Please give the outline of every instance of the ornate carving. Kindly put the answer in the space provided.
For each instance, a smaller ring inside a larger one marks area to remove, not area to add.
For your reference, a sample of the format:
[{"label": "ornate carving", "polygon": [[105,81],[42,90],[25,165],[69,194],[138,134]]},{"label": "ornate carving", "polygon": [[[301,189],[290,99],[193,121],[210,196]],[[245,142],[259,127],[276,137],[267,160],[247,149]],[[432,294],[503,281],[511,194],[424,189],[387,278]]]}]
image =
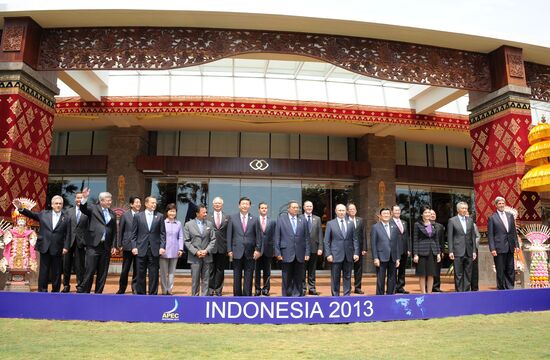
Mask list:
[{"label": "ornate carving", "polygon": [[524,66],[523,59],[521,54],[516,54],[508,53],[507,55],[507,59],[509,70],[509,75],[512,77],[520,78],[524,78],[524,72],[523,68]]},{"label": "ornate carving", "polygon": [[13,52],[21,51],[23,42],[23,38],[25,30],[25,26],[20,24],[9,24],[11,25],[6,25],[2,34],[2,50],[7,52],[8,51],[15,51]]},{"label": "ornate carving", "polygon": [[284,32],[182,28],[72,28],[68,29],[45,29],[42,37],[38,66],[38,70],[99,69],[170,69],[197,65],[244,53],[279,53],[301,55],[322,60],[356,73],[380,79],[482,91],[491,91],[488,55],[484,54],[414,44],[364,38]]},{"label": "ornate carving", "polygon": [[527,84],[531,89],[531,99],[546,102],[550,102],[550,66],[527,62],[525,62],[525,70],[526,74]]}]

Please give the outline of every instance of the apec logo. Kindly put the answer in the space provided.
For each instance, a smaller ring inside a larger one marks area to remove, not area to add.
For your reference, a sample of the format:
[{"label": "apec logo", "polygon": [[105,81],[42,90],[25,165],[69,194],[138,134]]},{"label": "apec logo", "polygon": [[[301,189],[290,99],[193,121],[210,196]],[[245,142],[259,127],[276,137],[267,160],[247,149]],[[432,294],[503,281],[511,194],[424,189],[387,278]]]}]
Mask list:
[{"label": "apec logo", "polygon": [[179,321],[179,314],[177,311],[179,304],[177,299],[175,299],[174,308],[169,311],[163,313],[162,317],[162,321]]}]

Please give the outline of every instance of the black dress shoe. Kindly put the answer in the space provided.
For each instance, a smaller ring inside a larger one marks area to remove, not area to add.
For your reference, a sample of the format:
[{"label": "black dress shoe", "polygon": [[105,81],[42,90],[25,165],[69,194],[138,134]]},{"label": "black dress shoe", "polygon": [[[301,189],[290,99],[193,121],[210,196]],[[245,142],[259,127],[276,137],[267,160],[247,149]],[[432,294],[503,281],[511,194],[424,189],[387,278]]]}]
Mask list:
[{"label": "black dress shoe", "polygon": [[365,292],[360,289],[355,289],[354,292],[356,294],[365,294],[363,293]]},{"label": "black dress shoe", "polygon": [[70,292],[70,288],[69,286],[65,286],[62,291],[64,293],[68,293]]},{"label": "black dress shoe", "polygon": [[409,292],[405,290],[400,290],[396,291],[396,294],[409,294]]},{"label": "black dress shoe", "polygon": [[318,296],[321,294],[315,290],[309,290],[308,293],[310,295]]},{"label": "black dress shoe", "polygon": [[439,289],[432,289],[432,292],[443,292]]},{"label": "black dress shoe", "polygon": [[119,290],[115,293],[118,294],[124,294],[125,292],[121,290]]},{"label": "black dress shoe", "polygon": [[256,290],[254,296],[260,296],[261,295],[261,291],[260,290]]},{"label": "black dress shoe", "polygon": [[269,291],[264,289],[263,291],[262,289],[262,295],[266,296],[270,296],[270,295]]}]

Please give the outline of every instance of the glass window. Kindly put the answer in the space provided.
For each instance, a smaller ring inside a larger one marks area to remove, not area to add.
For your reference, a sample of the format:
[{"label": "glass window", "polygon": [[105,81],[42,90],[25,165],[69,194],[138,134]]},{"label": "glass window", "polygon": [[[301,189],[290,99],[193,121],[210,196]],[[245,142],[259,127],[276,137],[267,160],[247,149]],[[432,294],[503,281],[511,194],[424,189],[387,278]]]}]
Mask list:
[{"label": "glass window", "polygon": [[[163,178],[161,179],[153,179],[151,189],[151,195],[157,197],[157,211],[164,213],[167,204],[172,203],[176,203],[177,195],[177,179],[171,178]],[[181,214],[178,214],[178,219],[182,220],[179,218]]]},{"label": "glass window", "polygon": [[66,208],[74,205],[74,200],[76,192],[82,191],[86,187],[90,188],[90,197],[88,201],[91,203],[97,203],[99,193],[106,191],[106,177],[92,177],[84,176],[82,177],[50,177],[48,180],[48,185],[46,205],[46,209],[51,209],[51,198],[55,195],[61,195],[64,200],[64,207]]},{"label": "glass window", "polygon": [[293,100],[297,100],[295,80],[279,79],[266,79],[266,97],[270,99],[278,99]]},{"label": "glass window", "polygon": [[93,155],[107,155],[108,153],[108,145],[110,132],[106,130],[101,130],[99,131],[94,131],[93,146]]},{"label": "glass window", "polygon": [[331,219],[330,198],[330,186],[325,183],[302,183],[302,201],[301,207],[305,201],[311,201],[313,204],[313,213],[321,218],[323,224],[324,224]]},{"label": "glass window", "polygon": [[272,204],[270,204],[270,213],[272,217],[277,218],[279,215],[287,212],[288,204],[289,200],[296,200],[301,206],[302,200],[302,190],[301,181],[297,180],[273,180],[272,183],[271,192]]},{"label": "glass window", "polygon": [[405,144],[405,142],[401,140],[396,140],[396,165],[406,165]]},{"label": "glass window", "polygon": [[311,135],[300,135],[300,159],[327,160],[327,136]]},{"label": "glass window", "polygon": [[209,180],[208,197],[208,205],[211,209],[212,202],[215,197],[220,197],[224,200],[223,211],[228,214],[232,214],[238,212],[238,202],[240,198],[240,181],[237,179],[219,179],[213,178]]},{"label": "glass window", "polygon": [[68,140],[68,150],[67,155],[90,155],[92,147],[91,148],[92,142],[92,131],[75,131],[69,133]]},{"label": "glass window", "polygon": [[138,91],[139,77],[135,76],[116,75],[114,76],[112,75],[108,77],[109,84],[108,89],[108,96],[136,96],[140,93]]},{"label": "glass window", "polygon": [[449,168],[460,169],[466,169],[466,165],[465,150],[464,148],[453,147],[449,146],[448,149],[448,156]]},{"label": "glass window", "polygon": [[178,140],[179,132],[175,131],[159,131],[157,137],[157,156],[174,156],[178,154]]},{"label": "glass window", "polygon": [[299,135],[293,134],[289,134],[271,133],[271,158],[291,159],[295,159],[299,158]]},{"label": "glass window", "polygon": [[261,157],[268,158],[270,149],[269,139],[270,139],[269,133],[241,133],[241,157]]},{"label": "glass window", "polygon": [[426,144],[420,143],[410,142],[406,142],[407,158],[407,165],[412,166],[424,166],[424,167],[428,165],[427,161],[426,152]]},{"label": "glass window", "polygon": [[184,223],[196,217],[196,213],[199,204],[204,204],[209,208],[207,203],[208,187],[208,181],[200,179],[190,179],[188,180],[179,180],[177,186],[177,192],[176,196],[177,200],[177,218]]},{"label": "glass window", "polygon": [[468,170],[472,170],[472,158],[471,151],[468,147],[466,150],[466,169]]},{"label": "glass window", "polygon": [[68,133],[66,132],[54,132],[53,134],[51,147],[50,150],[50,154],[53,155],[66,155],[67,149],[67,139]]},{"label": "glass window", "polygon": [[263,78],[243,78],[235,77],[234,80],[235,92],[234,96],[239,97],[261,98],[265,98],[265,84]]},{"label": "glass window", "polygon": [[433,145],[433,165],[434,167],[443,168],[447,168],[447,153],[446,146],[442,145]]},{"label": "glass window", "polygon": [[[382,86],[364,85],[355,84],[356,88],[358,103],[361,104],[379,106],[386,106],[385,102],[383,90]],[[408,104],[407,107],[411,107]]]},{"label": "glass window", "polygon": [[234,92],[233,89],[233,77],[225,77],[207,76],[202,78],[203,84],[203,96],[219,96],[232,97]]},{"label": "glass window", "polygon": [[297,96],[298,100],[308,101],[327,102],[327,96],[325,82],[323,81],[296,80],[297,92]]},{"label": "glass window", "polygon": [[241,197],[245,196],[251,199],[251,203],[250,213],[258,217],[258,207],[260,202],[266,202],[270,208],[271,204],[271,184],[270,180],[242,179],[240,193]]},{"label": "glass window", "polygon": [[431,206],[432,203],[431,198],[431,189],[428,187],[409,186],[410,192],[409,198],[410,204],[410,217],[413,224],[418,221],[419,221],[421,216],[420,211],[421,208],[426,205]]},{"label": "glass window", "polygon": [[348,161],[348,139],[344,137],[338,137],[330,136],[329,139],[329,160],[344,161]]},{"label": "glass window", "polygon": [[235,132],[211,132],[210,153],[210,157],[239,157],[239,133]]},{"label": "glass window", "polygon": [[354,84],[348,83],[326,82],[327,91],[328,95],[328,101],[332,103],[349,104],[356,104],[357,100],[355,92]]},{"label": "glass window", "polygon": [[147,75],[143,75],[139,77],[139,96],[165,96],[170,95],[170,76]]},{"label": "glass window", "polygon": [[172,76],[170,86],[171,84],[171,95],[180,96],[200,96],[202,92],[202,82],[200,76]]},{"label": "glass window", "polygon": [[210,133],[207,131],[181,131],[180,134],[180,145],[179,156],[194,156],[207,157],[209,152],[209,147]]}]

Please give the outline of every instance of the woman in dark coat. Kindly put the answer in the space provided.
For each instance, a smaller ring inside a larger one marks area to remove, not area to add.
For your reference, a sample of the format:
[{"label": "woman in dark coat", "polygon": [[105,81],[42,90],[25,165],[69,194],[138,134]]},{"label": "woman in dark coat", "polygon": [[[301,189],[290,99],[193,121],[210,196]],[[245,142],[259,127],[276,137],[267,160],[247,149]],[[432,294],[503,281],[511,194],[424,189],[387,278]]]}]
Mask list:
[{"label": "woman in dark coat", "polygon": [[431,293],[436,269],[436,263],[441,261],[440,255],[441,251],[440,247],[437,241],[438,237],[437,230],[430,221],[431,209],[429,206],[424,206],[422,210],[421,220],[415,223],[413,234],[413,262],[416,263],[416,274],[419,278],[420,289],[422,293]]}]

